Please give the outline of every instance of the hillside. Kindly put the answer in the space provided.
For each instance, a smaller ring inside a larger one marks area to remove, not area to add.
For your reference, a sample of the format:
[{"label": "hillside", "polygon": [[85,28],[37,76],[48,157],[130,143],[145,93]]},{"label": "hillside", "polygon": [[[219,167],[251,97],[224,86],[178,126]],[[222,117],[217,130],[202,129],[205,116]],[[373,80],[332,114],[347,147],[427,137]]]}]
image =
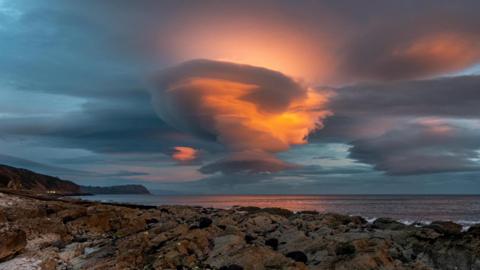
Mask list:
[{"label": "hillside", "polygon": [[41,174],[33,172],[27,169],[17,168],[5,165],[0,165],[0,188],[5,188],[17,190],[30,190],[40,192],[50,192],[70,194],[71,193],[80,193],[80,186],[70,181],[63,180],[59,178]]},{"label": "hillside", "polygon": [[103,187],[81,186],[69,181],[60,179],[60,178],[37,173],[26,169],[18,168],[0,164],[0,188],[5,188],[15,190],[27,190],[44,193],[73,194],[87,193],[90,194],[151,194],[143,185],[124,185]]},{"label": "hillside", "polygon": [[118,185],[116,186],[99,187],[97,186],[81,186],[80,188],[82,193],[97,194],[150,194],[150,193],[144,186],[140,185]]}]

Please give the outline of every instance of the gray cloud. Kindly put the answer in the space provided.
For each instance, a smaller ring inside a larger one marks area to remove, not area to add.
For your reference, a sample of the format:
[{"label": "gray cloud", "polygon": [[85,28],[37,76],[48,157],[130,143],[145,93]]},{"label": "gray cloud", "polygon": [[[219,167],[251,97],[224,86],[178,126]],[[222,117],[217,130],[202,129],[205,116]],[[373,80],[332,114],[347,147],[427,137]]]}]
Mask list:
[{"label": "gray cloud", "polygon": [[478,104],[480,104],[480,96],[477,91],[480,87],[480,76],[459,76],[428,80],[410,81],[405,81],[389,83],[376,83],[355,85],[342,88],[337,90],[337,96],[331,100],[331,108],[339,115],[345,116],[346,115],[358,117],[377,117],[381,111],[381,116],[404,117],[431,116],[446,117],[476,118],[480,117],[480,110],[478,110]]},{"label": "gray cloud", "polygon": [[351,150],[350,157],[358,160],[362,162],[374,165],[375,169],[396,175],[420,174],[459,171],[480,170],[479,154],[480,146],[480,133],[478,129],[474,129],[458,126],[451,124],[429,120],[425,123],[413,123],[399,126],[378,137],[353,141]]},{"label": "gray cloud", "polygon": [[200,172],[207,174],[210,174],[218,172],[225,174],[232,174],[236,173],[245,174],[274,173],[289,169],[297,168],[297,165],[282,161],[274,156],[261,151],[255,151],[251,152],[244,152],[236,153],[206,165],[200,168]]}]

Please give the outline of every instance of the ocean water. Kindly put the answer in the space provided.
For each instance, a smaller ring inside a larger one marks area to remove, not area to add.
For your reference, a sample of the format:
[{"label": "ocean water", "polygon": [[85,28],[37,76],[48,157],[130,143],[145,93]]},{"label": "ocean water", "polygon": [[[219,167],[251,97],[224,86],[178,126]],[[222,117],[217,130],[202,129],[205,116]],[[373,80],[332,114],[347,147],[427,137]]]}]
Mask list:
[{"label": "ocean water", "polygon": [[332,212],[351,215],[359,215],[365,217],[368,221],[380,217],[389,217],[407,223],[419,222],[426,223],[436,220],[450,220],[468,226],[480,222],[480,195],[96,195],[94,196],[81,196],[80,199],[107,202],[117,202],[147,205],[187,205],[220,208],[229,208],[237,206],[280,207],[294,211],[309,210],[315,210],[321,212]]}]

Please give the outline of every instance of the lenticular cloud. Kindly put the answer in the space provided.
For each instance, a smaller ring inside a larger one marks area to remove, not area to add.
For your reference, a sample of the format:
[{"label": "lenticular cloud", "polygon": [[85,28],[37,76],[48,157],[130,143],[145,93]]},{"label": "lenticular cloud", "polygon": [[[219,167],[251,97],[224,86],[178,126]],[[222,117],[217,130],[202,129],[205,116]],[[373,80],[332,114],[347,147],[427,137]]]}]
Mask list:
[{"label": "lenticular cloud", "polygon": [[[288,150],[292,145],[305,144],[309,133],[322,127],[322,120],[330,113],[324,108],[329,94],[317,92],[300,84],[282,73],[263,68],[224,62],[205,60],[193,60],[161,72],[155,79],[151,92],[153,105],[159,117],[172,126],[200,137],[213,138],[226,147],[229,152],[229,157],[215,163],[219,166],[209,166],[207,172],[224,171],[232,172],[251,171],[244,165],[260,159],[264,162],[256,162],[255,172],[270,172],[272,167],[277,168],[290,168],[289,164],[279,165],[283,163],[272,155],[277,152]],[[227,164],[229,170],[213,169]],[[258,164],[265,164],[264,169],[258,168]],[[242,165],[236,170],[234,164]],[[258,154],[252,157],[252,152]],[[232,159],[235,163],[231,164]]]}]

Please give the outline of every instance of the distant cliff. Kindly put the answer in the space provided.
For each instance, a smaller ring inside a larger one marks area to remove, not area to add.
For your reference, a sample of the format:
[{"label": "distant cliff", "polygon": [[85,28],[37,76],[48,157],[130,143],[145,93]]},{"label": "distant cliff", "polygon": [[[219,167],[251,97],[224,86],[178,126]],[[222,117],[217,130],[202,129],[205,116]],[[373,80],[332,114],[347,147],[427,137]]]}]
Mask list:
[{"label": "distant cliff", "polygon": [[51,192],[68,194],[75,193],[80,193],[80,186],[70,181],[63,180],[59,178],[36,173],[26,169],[17,168],[0,164],[0,188],[6,188],[16,190],[30,190],[40,192]]},{"label": "distant cliff", "polygon": [[80,186],[80,189],[82,193],[96,194],[150,194],[150,192],[142,185],[119,185],[117,186],[109,186],[105,187],[91,186]]},{"label": "distant cliff", "polygon": [[143,185],[124,185],[104,187],[81,186],[69,181],[54,177],[37,173],[26,169],[18,168],[0,164],[0,188],[5,188],[15,190],[28,190],[45,193],[70,194],[78,194],[82,193],[95,194],[151,194]]}]

